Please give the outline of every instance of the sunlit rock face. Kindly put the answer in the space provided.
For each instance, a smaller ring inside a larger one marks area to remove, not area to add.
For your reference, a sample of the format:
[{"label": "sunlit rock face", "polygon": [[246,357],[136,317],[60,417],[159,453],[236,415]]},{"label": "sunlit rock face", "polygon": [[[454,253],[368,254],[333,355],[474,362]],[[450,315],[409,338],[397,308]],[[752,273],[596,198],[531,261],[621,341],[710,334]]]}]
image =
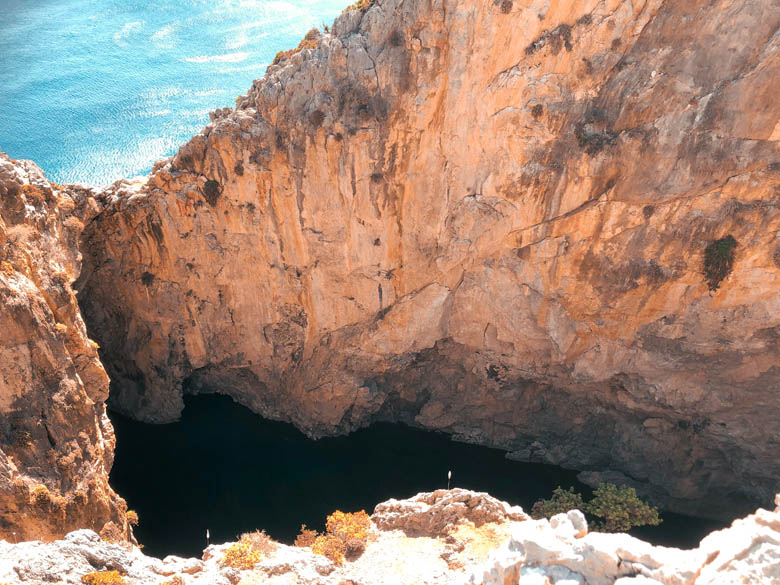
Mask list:
[{"label": "sunlit rock face", "polygon": [[88,527],[120,540],[131,537],[125,518],[126,505],[107,485],[114,450],[114,432],[104,412],[109,380],[98,358],[96,344],[88,339],[71,284],[80,271],[79,237],[83,226],[82,220],[97,209],[82,190],[50,184],[38,167],[28,161],[13,161],[0,153],[0,539],[10,541],[57,538],[76,528]]},{"label": "sunlit rock face", "polygon": [[[130,195],[107,192],[81,240],[85,266],[79,283],[81,306],[112,378],[112,407],[146,421],[171,421],[181,412],[183,392],[222,391],[267,417],[289,420],[313,436],[347,432],[376,420],[397,420],[510,450],[513,457],[600,472],[619,472],[674,509],[717,517],[771,498],[779,483],[780,291],[780,6],[773,0],[723,0],[715,3],[624,0],[561,2],[380,0],[364,12],[349,10],[310,45],[272,65],[232,110],[217,111],[212,122]],[[704,276],[706,246],[729,234],[737,241],[732,271],[711,291]]]}]

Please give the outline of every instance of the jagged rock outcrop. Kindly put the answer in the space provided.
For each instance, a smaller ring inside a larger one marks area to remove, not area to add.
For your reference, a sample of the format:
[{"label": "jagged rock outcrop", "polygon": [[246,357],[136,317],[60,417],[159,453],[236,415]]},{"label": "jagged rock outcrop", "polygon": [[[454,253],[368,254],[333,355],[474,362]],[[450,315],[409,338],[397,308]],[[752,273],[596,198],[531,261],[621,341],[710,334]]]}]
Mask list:
[{"label": "jagged rock outcrop", "polygon": [[[101,570],[117,570],[128,585],[287,585],[291,583],[325,585],[415,585],[422,582],[434,585],[720,585],[780,585],[780,511],[760,510],[703,539],[699,548],[687,551],[654,546],[624,534],[589,533],[582,513],[576,510],[545,520],[532,521],[520,511],[483,493],[443,490],[400,501],[392,500],[376,507],[364,552],[356,560],[338,565],[308,549],[278,544],[250,568],[238,569],[223,562],[230,543],[207,547],[202,559],[170,557],[161,560],[146,556],[136,547],[103,542],[94,532],[83,530],[70,533],[64,540],[51,543],[30,542],[15,545],[0,541],[0,581],[9,585],[54,582],[78,585],[84,575]],[[470,502],[461,511],[504,509],[479,527],[462,515],[452,515],[454,502]],[[407,527],[434,526],[434,533],[409,536],[400,525],[396,530],[381,527],[398,519],[401,510]]]},{"label": "jagged rock outcrop", "polygon": [[131,538],[125,517],[126,505],[108,485],[108,474],[113,460],[114,434],[104,408],[110,382],[98,358],[96,343],[89,340],[71,285],[78,274],[81,260],[78,245],[84,219],[97,209],[85,194],[48,183],[40,169],[28,161],[13,161],[0,153],[0,537],[12,542],[25,540],[58,538],[76,528],[89,527],[115,538]]},{"label": "jagged rock outcrop", "polygon": [[[364,11],[348,10],[331,29],[275,63],[233,110],[216,112],[210,125],[155,170],[133,196],[104,195],[103,208],[84,231],[85,268],[78,285],[81,305],[112,380],[112,406],[139,419],[160,422],[178,417],[184,392],[225,392],[264,416],[291,421],[312,436],[347,432],[376,420],[397,420],[510,450],[512,457],[599,472],[619,472],[674,509],[715,517],[768,500],[780,486],[780,399],[780,100],[780,5],[774,0],[720,0],[708,3],[653,0],[516,1],[380,0]],[[703,273],[706,246],[730,234],[736,241],[734,268],[713,291]]]},{"label": "jagged rock outcrop", "polygon": [[468,521],[478,527],[490,522],[498,522],[528,520],[529,518],[518,505],[513,507],[483,493],[476,493],[462,489],[452,489],[419,494],[411,498],[399,501],[394,498],[376,506],[372,519],[378,528],[385,530],[400,530],[409,536],[440,536],[449,531],[453,525],[463,521]]}]

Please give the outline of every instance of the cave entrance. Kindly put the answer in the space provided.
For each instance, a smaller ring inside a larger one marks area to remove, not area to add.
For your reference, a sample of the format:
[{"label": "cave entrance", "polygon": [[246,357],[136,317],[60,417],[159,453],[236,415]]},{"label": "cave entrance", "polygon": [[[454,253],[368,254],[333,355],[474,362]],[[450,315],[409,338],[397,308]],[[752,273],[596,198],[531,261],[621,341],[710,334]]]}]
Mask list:
[{"label": "cave entrance", "polygon": [[[446,487],[448,469],[453,471],[452,485],[487,492],[496,497],[529,510],[535,500],[548,496],[556,486],[573,486],[588,495],[591,491],[576,480],[576,472],[548,465],[521,463],[506,459],[502,450],[455,442],[441,433],[414,429],[398,424],[380,423],[346,436],[312,441],[289,424],[266,420],[222,395],[185,396],[185,408],[180,422],[162,425],[145,424],[111,413],[117,436],[116,458],[110,478],[113,486],[141,516],[135,532],[146,553],[161,557],[166,555],[199,556],[205,546],[206,528],[210,531],[212,544],[235,540],[241,533],[261,528],[280,542],[292,543],[302,524],[322,531],[326,516],[336,509],[372,511],[376,503],[392,498],[407,498],[419,492]],[[721,524],[663,513],[664,524],[641,535],[660,544],[695,547],[700,537]]]}]

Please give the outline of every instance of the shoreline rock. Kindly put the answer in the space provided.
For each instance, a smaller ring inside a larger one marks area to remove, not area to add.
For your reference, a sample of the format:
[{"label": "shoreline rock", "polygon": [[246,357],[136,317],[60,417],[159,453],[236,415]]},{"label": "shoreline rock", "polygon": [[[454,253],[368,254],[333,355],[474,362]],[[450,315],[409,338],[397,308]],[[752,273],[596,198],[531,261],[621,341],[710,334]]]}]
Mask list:
[{"label": "shoreline rock", "polygon": [[531,520],[519,509],[484,494],[458,489],[419,494],[407,500],[391,500],[376,506],[365,552],[356,560],[339,566],[307,549],[280,544],[250,570],[239,570],[219,564],[230,543],[209,546],[201,559],[173,557],[158,559],[146,556],[135,546],[106,543],[90,530],[73,531],[62,540],[49,543],[29,542],[14,545],[0,540],[0,581],[8,585],[53,582],[69,585],[80,585],[82,575],[98,570],[119,570],[128,585],[158,585],[178,577],[184,585],[289,584],[343,585],[347,583],[409,585],[426,582],[432,585],[505,585],[509,584],[596,585],[711,585],[731,583],[747,585],[777,585],[780,581],[780,506],[774,511],[761,510],[705,537],[698,548],[690,551],[654,546],[625,534],[588,533],[583,513],[575,510],[546,520]]}]

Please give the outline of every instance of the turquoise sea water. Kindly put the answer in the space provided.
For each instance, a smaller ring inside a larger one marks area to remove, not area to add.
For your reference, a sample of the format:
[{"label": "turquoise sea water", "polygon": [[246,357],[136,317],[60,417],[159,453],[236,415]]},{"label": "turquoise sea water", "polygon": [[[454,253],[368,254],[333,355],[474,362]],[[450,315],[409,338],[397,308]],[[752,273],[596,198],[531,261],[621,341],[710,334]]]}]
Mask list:
[{"label": "turquoise sea water", "polygon": [[31,159],[41,166],[52,181],[106,184],[120,178],[147,173],[155,160],[170,155],[208,122],[208,112],[218,107],[232,106],[236,97],[248,90],[253,80],[262,76],[277,51],[295,46],[310,28],[330,23],[349,2],[345,0],[158,0],[151,2],[128,0],[0,0],[0,149],[14,158]]}]

